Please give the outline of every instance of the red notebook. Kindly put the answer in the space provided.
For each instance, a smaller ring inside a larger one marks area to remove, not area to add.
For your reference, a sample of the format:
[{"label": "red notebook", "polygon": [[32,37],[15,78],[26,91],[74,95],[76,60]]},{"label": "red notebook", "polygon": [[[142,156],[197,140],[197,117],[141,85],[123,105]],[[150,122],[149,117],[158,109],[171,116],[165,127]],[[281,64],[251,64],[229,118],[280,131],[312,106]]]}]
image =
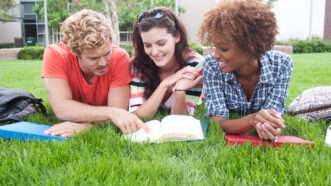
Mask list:
[{"label": "red notebook", "polygon": [[306,140],[303,139],[295,136],[278,136],[276,140],[274,142],[270,141],[263,140],[258,137],[259,136],[247,135],[246,135],[226,134],[225,135],[224,137],[226,142],[229,145],[240,145],[246,143],[250,143],[254,146],[267,146],[278,147],[284,145],[284,144],[299,145],[313,146],[314,144],[314,142]]}]

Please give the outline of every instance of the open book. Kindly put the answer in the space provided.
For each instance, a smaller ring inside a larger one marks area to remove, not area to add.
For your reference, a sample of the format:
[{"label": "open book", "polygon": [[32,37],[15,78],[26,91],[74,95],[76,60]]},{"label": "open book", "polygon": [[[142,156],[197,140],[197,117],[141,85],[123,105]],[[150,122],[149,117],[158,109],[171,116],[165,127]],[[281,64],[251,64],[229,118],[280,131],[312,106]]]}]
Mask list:
[{"label": "open book", "polygon": [[201,124],[200,120],[196,119],[191,116],[179,115],[170,115],[165,117],[160,121],[156,120],[152,120],[145,123],[150,129],[147,133],[145,130],[141,129],[134,133],[126,135],[125,137],[130,140],[136,142],[143,142],[160,143],[170,141],[181,141],[202,140],[205,138],[205,134],[207,130],[207,123]]},{"label": "open book", "polygon": [[226,143],[229,145],[240,145],[246,143],[250,143],[254,146],[268,146],[277,147],[281,146],[285,144],[296,145],[300,145],[313,146],[314,144],[314,142],[306,140],[303,139],[295,136],[277,136],[275,140],[273,141],[269,141],[261,139],[257,136],[249,135],[241,135],[229,134],[225,134],[224,138],[225,138]]}]

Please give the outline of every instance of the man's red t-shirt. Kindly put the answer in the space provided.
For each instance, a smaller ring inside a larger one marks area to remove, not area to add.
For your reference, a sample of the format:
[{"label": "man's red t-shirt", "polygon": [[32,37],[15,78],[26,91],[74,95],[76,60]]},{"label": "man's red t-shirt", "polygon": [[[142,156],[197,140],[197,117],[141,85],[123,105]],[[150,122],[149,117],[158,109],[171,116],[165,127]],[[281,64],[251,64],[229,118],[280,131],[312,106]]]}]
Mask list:
[{"label": "man's red t-shirt", "polygon": [[67,81],[70,87],[72,94],[72,98],[77,101],[85,103],[91,105],[107,105],[108,95],[109,89],[115,87],[128,86],[131,78],[130,73],[129,67],[130,61],[129,57],[126,51],[118,47],[114,46],[112,48],[111,60],[109,63],[109,68],[108,73],[102,76],[98,76],[94,77],[93,81],[90,85],[84,78],[82,73],[78,62],[77,57],[64,43],[58,43],[57,46],[52,45],[46,48],[44,55],[43,61],[42,78],[56,78],[63,79]]}]

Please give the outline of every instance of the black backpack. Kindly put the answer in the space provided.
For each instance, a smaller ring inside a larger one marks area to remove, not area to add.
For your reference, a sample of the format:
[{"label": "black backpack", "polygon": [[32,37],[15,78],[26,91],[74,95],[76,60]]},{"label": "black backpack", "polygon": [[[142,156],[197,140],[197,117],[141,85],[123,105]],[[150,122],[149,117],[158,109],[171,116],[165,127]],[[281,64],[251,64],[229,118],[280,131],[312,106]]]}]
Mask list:
[{"label": "black backpack", "polygon": [[35,98],[32,94],[23,90],[7,88],[0,88],[0,123],[5,123],[9,122],[20,121],[26,116],[36,111],[40,111],[41,112],[45,115],[47,115],[46,109],[44,105],[42,103],[42,99]]}]

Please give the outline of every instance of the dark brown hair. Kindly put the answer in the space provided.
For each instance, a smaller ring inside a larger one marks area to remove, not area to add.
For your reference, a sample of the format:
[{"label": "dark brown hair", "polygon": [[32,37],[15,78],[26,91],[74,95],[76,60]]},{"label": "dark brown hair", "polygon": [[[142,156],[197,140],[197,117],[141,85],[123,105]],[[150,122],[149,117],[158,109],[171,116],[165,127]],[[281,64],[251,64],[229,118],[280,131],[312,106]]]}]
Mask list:
[{"label": "dark brown hair", "polygon": [[160,8],[156,8],[146,12],[142,13],[138,18],[136,23],[134,24],[132,38],[132,42],[134,50],[133,57],[132,68],[134,69],[134,73],[138,74],[144,82],[145,91],[143,96],[148,99],[160,83],[159,69],[144,51],[144,47],[143,42],[141,36],[141,32],[146,32],[154,28],[165,28],[167,32],[171,34],[175,37],[179,34],[180,40],[175,47],[175,58],[181,69],[185,64],[185,59],[186,53],[190,52],[186,31],[183,25],[171,10],[167,8],[162,7]]},{"label": "dark brown hair", "polygon": [[276,34],[278,33],[276,19],[274,14],[271,10],[270,6],[258,0],[225,0],[217,5],[217,7],[211,10],[206,13],[202,24],[199,31],[199,38],[205,43],[212,44],[216,47],[220,42],[231,42],[250,55],[258,59],[267,51],[271,49],[274,43]]}]

